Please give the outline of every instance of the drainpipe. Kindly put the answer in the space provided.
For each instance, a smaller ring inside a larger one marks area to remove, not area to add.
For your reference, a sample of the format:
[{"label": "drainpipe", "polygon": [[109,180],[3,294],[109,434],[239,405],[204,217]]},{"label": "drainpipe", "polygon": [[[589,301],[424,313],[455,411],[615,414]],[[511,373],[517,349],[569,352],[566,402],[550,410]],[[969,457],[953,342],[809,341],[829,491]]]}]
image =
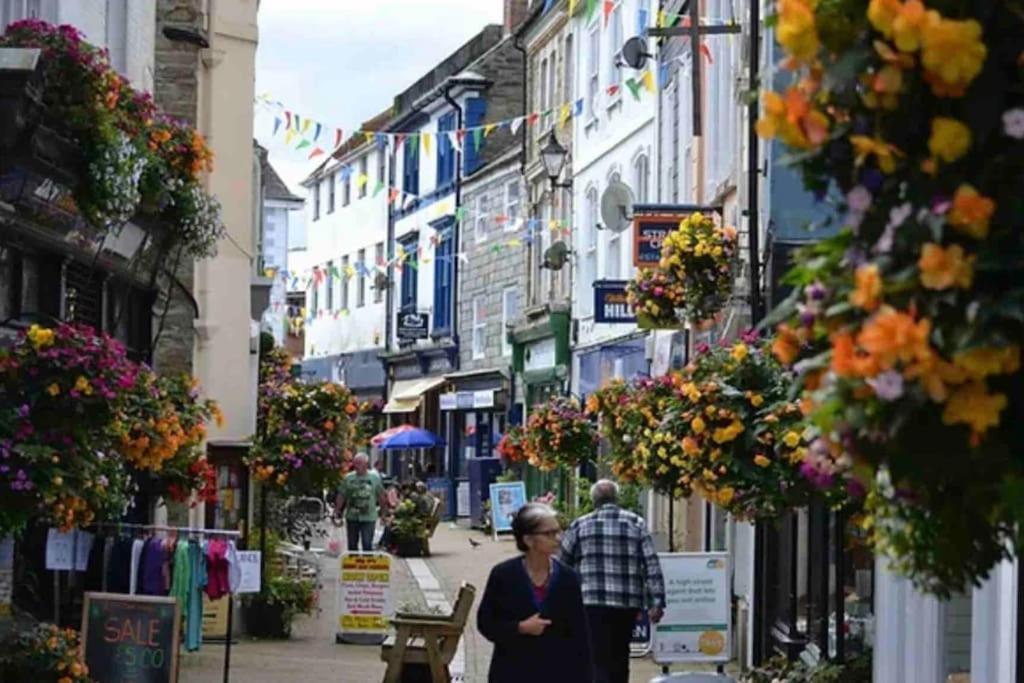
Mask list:
[{"label": "drainpipe", "polygon": [[[455,221],[453,225],[453,257],[452,268],[451,317],[452,335],[457,345],[459,343],[458,326],[458,277],[459,265],[458,250],[460,242],[460,221]],[[454,211],[457,216],[461,205],[462,167],[462,155],[457,146],[455,151],[455,197]],[[451,97],[451,91],[455,84],[450,82],[443,86],[443,97],[453,108],[456,112],[456,130],[462,129],[464,124],[464,113],[461,105]],[[460,355],[456,353],[454,359],[454,370],[460,369]]]},{"label": "drainpipe", "polygon": [[[521,55],[522,67],[522,75],[521,102],[522,110],[525,115],[528,95],[528,57],[526,49],[522,42],[522,34],[521,29],[514,34],[512,45]],[[511,425],[511,419],[515,405],[516,395],[515,391],[516,383],[516,376],[514,363],[515,353],[513,341],[512,359],[509,364],[509,392],[508,403],[506,407],[506,417],[505,426],[506,432]],[[529,201],[528,189],[526,182],[527,148],[528,141],[527,132],[528,127],[525,123],[520,128],[521,146],[520,173],[524,182],[524,198]],[[508,330],[504,329],[503,334],[508,335]],[[527,26],[529,21],[522,25]]]},{"label": "drainpipe", "polygon": [[[387,285],[385,295],[385,330],[384,349],[385,355],[391,351],[391,341],[394,321],[393,314],[398,312],[394,307],[394,291],[393,282],[395,269],[393,262],[395,254],[395,224],[393,208],[389,195],[386,205],[386,244],[385,255],[387,266]],[[396,146],[392,142],[390,146],[387,175],[389,188],[395,186],[395,169],[397,161]],[[385,382],[385,398],[388,390],[388,379],[386,371]]]},{"label": "drainpipe", "polygon": [[[522,43],[522,37],[521,33],[517,31],[514,35],[512,45],[522,56],[522,75],[521,101],[524,113],[525,114],[528,92],[528,64],[527,53],[525,47]],[[520,171],[525,183],[526,171],[527,145],[527,130],[528,126],[524,123],[520,128],[521,146]]]}]

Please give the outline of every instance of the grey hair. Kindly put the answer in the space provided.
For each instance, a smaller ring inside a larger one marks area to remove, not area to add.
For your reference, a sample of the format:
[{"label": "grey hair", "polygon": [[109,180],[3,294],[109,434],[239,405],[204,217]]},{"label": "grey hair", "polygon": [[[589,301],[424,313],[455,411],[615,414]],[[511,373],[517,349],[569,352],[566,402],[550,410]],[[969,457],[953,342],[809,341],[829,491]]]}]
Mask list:
[{"label": "grey hair", "polygon": [[369,464],[370,459],[368,454],[364,452],[358,452],[353,458],[353,463],[357,462],[357,461],[361,462],[365,462]]},{"label": "grey hair", "polygon": [[521,552],[525,552],[529,549],[525,542],[525,537],[535,532],[546,519],[557,519],[557,513],[548,505],[536,502],[532,502],[524,505],[513,515],[512,528],[517,547]]},{"label": "grey hair", "polygon": [[594,483],[590,490],[591,499],[595,508],[607,504],[613,504],[618,502],[619,494],[619,488],[616,482],[606,479],[602,479]]}]

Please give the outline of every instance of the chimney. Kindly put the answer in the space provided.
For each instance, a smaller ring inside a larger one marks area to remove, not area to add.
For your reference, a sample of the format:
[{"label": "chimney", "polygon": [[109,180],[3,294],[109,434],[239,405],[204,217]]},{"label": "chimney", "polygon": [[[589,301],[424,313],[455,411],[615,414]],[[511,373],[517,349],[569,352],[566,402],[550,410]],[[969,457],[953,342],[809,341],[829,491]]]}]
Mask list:
[{"label": "chimney", "polygon": [[[504,0],[504,28],[506,35],[514,31],[528,16],[530,0]],[[542,0],[533,0],[539,2]]]}]

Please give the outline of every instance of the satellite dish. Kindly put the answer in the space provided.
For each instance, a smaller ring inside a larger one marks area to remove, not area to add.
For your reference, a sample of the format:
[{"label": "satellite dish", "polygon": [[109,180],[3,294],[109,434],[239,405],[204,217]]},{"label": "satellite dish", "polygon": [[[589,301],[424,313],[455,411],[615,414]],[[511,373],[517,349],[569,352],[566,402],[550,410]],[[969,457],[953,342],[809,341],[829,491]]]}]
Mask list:
[{"label": "satellite dish", "polygon": [[569,250],[564,241],[557,241],[544,251],[542,267],[557,271],[561,270],[564,266],[568,258]]},{"label": "satellite dish", "polygon": [[621,233],[630,227],[633,217],[633,195],[629,187],[620,181],[612,181],[603,193],[601,200],[601,217],[605,227],[616,233]]},{"label": "satellite dish", "polygon": [[621,54],[623,60],[626,65],[633,69],[639,70],[644,68],[648,59],[655,55],[649,53],[646,41],[643,37],[636,36],[626,41],[622,49]]}]

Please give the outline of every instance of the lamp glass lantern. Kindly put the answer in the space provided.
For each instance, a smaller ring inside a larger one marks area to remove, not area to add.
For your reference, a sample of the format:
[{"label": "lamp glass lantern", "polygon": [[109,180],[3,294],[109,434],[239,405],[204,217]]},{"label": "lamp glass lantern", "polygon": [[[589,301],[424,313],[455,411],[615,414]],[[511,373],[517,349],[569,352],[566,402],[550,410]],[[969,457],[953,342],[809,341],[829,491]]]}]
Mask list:
[{"label": "lamp glass lantern", "polygon": [[567,160],[568,154],[568,150],[560,144],[552,128],[543,147],[541,148],[540,153],[546,172],[552,184],[556,183],[561,174]]}]

